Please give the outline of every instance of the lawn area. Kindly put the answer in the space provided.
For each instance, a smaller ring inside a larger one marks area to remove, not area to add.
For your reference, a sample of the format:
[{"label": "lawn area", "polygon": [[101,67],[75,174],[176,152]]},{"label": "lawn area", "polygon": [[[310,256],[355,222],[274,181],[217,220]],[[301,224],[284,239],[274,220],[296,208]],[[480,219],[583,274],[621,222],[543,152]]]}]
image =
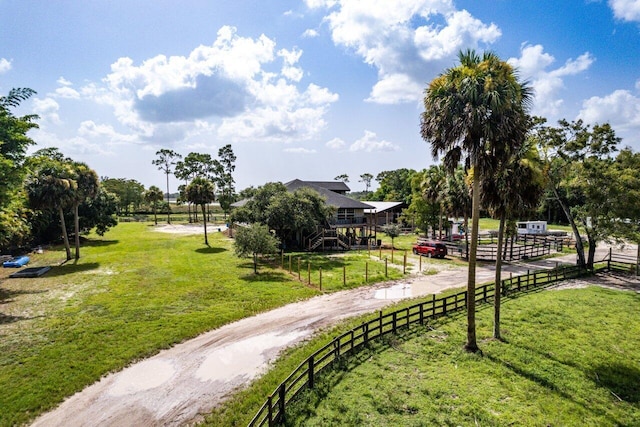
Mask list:
[{"label": "lawn area", "polygon": [[[52,270],[42,277],[33,279],[8,279],[9,269],[0,272],[0,390],[0,426],[26,423],[109,372],[119,370],[132,362],[152,355],[162,349],[238,319],[319,294],[317,287],[310,287],[285,270],[261,264],[258,275],[254,275],[251,260],[236,258],[231,241],[218,232],[210,235],[210,247],[204,246],[202,237],[152,232],[150,224],[130,222],[118,225],[103,237],[92,235],[82,248],[80,261],[59,265],[64,258],[64,250],[57,248],[33,255],[30,266],[53,265]],[[328,286],[330,275],[339,276],[339,283],[326,287],[329,291],[341,289],[342,267],[327,264],[325,272]],[[344,259],[342,263],[355,270],[362,269],[365,261]],[[377,269],[372,279],[382,280],[380,262],[369,261]],[[389,267],[389,277],[399,277],[402,273]]]},{"label": "lawn area", "polygon": [[465,338],[465,317],[461,315],[404,333],[361,353],[341,370],[333,371],[320,382],[317,394],[307,395],[289,413],[288,425],[322,426],[329,425],[396,426],[505,426],[516,425],[539,426],[640,426],[640,294],[590,287],[583,289],[571,289],[536,292],[507,301],[503,307],[503,324],[504,342],[490,340],[492,311],[487,305],[478,312],[478,335],[483,355],[468,354],[462,348]]}]

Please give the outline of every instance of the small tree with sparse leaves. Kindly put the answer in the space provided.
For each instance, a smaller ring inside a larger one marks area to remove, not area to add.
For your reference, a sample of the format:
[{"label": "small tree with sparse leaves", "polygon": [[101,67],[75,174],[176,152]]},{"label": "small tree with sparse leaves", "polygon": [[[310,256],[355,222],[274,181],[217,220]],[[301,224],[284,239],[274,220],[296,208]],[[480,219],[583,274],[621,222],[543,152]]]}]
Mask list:
[{"label": "small tree with sparse leaves", "polygon": [[279,240],[273,236],[266,225],[256,224],[252,224],[246,227],[242,227],[238,228],[235,237],[235,242],[234,246],[236,255],[240,257],[252,256],[254,265],[254,273],[257,274],[257,261],[258,255],[270,254],[278,251]]}]

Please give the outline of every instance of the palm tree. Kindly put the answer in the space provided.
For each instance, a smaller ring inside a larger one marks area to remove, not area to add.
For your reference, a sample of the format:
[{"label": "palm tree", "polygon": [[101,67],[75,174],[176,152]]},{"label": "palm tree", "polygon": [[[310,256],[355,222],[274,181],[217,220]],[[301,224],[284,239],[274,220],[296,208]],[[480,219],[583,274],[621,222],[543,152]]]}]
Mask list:
[{"label": "palm tree", "polygon": [[208,246],[206,206],[207,205],[215,200],[215,188],[212,182],[202,177],[195,177],[187,187],[186,191],[188,200],[196,205],[200,205],[202,209],[204,229],[205,244]]},{"label": "palm tree", "polygon": [[446,211],[451,215],[457,218],[462,217],[464,222],[466,250],[467,256],[469,247],[468,219],[471,211],[471,207],[472,203],[470,189],[467,181],[469,176],[462,166],[458,166],[453,173],[448,176],[446,181],[445,190],[444,203]]},{"label": "palm tree", "polygon": [[163,171],[165,173],[166,177],[167,195],[166,193],[167,201],[167,221],[170,225],[170,203],[169,199],[170,195],[169,190],[169,176],[172,171],[172,167],[177,163],[175,162],[183,157],[172,150],[168,149],[162,149],[156,152],[158,158],[152,161],[152,164],[157,166],[159,170]]},{"label": "palm tree", "polygon": [[77,191],[77,183],[74,176],[74,172],[70,164],[49,160],[45,160],[39,166],[27,179],[25,183],[25,188],[27,193],[30,206],[36,209],[43,210],[57,210],[60,218],[63,239],[65,247],[67,260],[71,260],[71,251],[64,216],[64,209],[72,205],[75,192]]},{"label": "palm tree", "polygon": [[424,178],[422,184],[424,198],[433,205],[437,205],[439,210],[438,227],[438,239],[442,241],[442,224],[445,206],[443,202],[445,194],[444,192],[446,183],[446,171],[441,166],[434,165],[429,168],[424,175]]},{"label": "palm tree", "polygon": [[472,219],[467,290],[467,342],[464,349],[471,352],[478,351],[475,320],[475,304],[476,258],[478,238],[480,180],[486,165],[504,157],[504,153],[509,145],[522,139],[515,133],[522,128],[521,122],[526,119],[526,111],[531,99],[531,91],[527,84],[519,82],[512,67],[493,53],[484,53],[482,58],[471,49],[459,54],[460,65],[447,70],[432,81],[426,90],[424,100],[425,111],[421,114],[421,136],[430,143],[433,157],[444,154],[443,163],[450,170],[454,169],[464,157],[466,166],[472,166],[476,172],[472,185]]},{"label": "palm tree", "polygon": [[75,258],[76,260],[80,258],[80,233],[78,209],[80,204],[84,202],[85,200],[94,198],[97,195],[99,187],[99,179],[96,172],[83,163],[76,162],[72,164],[77,185],[72,197],[74,217],[75,245]]},{"label": "palm tree", "polygon": [[157,225],[157,203],[163,200],[163,195],[162,190],[156,186],[150,186],[148,190],[144,193],[144,197],[147,202],[151,205],[154,215],[154,224]]},{"label": "palm tree", "polygon": [[546,184],[540,157],[535,145],[530,140],[512,153],[510,157],[496,165],[497,169],[481,183],[481,203],[491,211],[494,215],[499,217],[499,226],[495,270],[494,324],[493,337],[501,340],[500,324],[501,294],[500,286],[502,261],[502,246],[504,239],[506,221],[529,211],[537,207],[544,192]]}]

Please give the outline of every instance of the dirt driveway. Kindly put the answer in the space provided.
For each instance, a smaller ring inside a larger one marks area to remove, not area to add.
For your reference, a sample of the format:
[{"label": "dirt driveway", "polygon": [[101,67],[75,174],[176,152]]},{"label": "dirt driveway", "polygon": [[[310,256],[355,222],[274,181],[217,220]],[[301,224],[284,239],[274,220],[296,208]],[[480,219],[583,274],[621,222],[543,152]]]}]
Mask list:
[{"label": "dirt driveway", "polygon": [[[111,374],[68,399],[53,411],[42,416],[34,422],[33,426],[173,426],[195,422],[230,395],[237,387],[245,385],[267,368],[281,350],[309,337],[318,329],[336,324],[342,319],[378,310],[400,299],[423,296],[466,285],[467,268],[455,268],[441,271],[434,275],[419,275],[393,282],[320,296],[241,320],[204,334],[133,365],[119,372]],[[505,266],[504,276],[524,273],[529,269],[552,268],[557,262],[575,264],[575,255],[560,258]],[[486,266],[477,269],[477,283],[493,281],[493,267]]]}]

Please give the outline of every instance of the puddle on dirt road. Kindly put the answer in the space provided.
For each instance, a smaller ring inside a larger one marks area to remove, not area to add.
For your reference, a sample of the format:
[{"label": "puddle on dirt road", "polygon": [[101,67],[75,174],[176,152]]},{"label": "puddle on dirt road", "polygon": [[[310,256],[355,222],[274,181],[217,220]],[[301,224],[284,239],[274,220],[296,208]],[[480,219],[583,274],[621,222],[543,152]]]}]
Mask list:
[{"label": "puddle on dirt road", "polygon": [[411,284],[407,283],[400,283],[387,288],[380,289],[375,291],[374,298],[377,299],[390,300],[407,298],[412,297],[412,288]]},{"label": "puddle on dirt road", "polygon": [[254,377],[264,368],[267,361],[266,352],[273,349],[280,349],[296,339],[309,334],[310,330],[299,330],[287,333],[268,333],[246,339],[212,351],[206,358],[196,372],[195,376],[202,381],[229,381],[238,376],[243,376],[249,379]]},{"label": "puddle on dirt road", "polygon": [[109,390],[109,394],[115,396],[120,396],[132,394],[159,386],[171,378],[175,371],[174,367],[170,362],[158,360],[147,360],[134,365],[121,373]]}]

